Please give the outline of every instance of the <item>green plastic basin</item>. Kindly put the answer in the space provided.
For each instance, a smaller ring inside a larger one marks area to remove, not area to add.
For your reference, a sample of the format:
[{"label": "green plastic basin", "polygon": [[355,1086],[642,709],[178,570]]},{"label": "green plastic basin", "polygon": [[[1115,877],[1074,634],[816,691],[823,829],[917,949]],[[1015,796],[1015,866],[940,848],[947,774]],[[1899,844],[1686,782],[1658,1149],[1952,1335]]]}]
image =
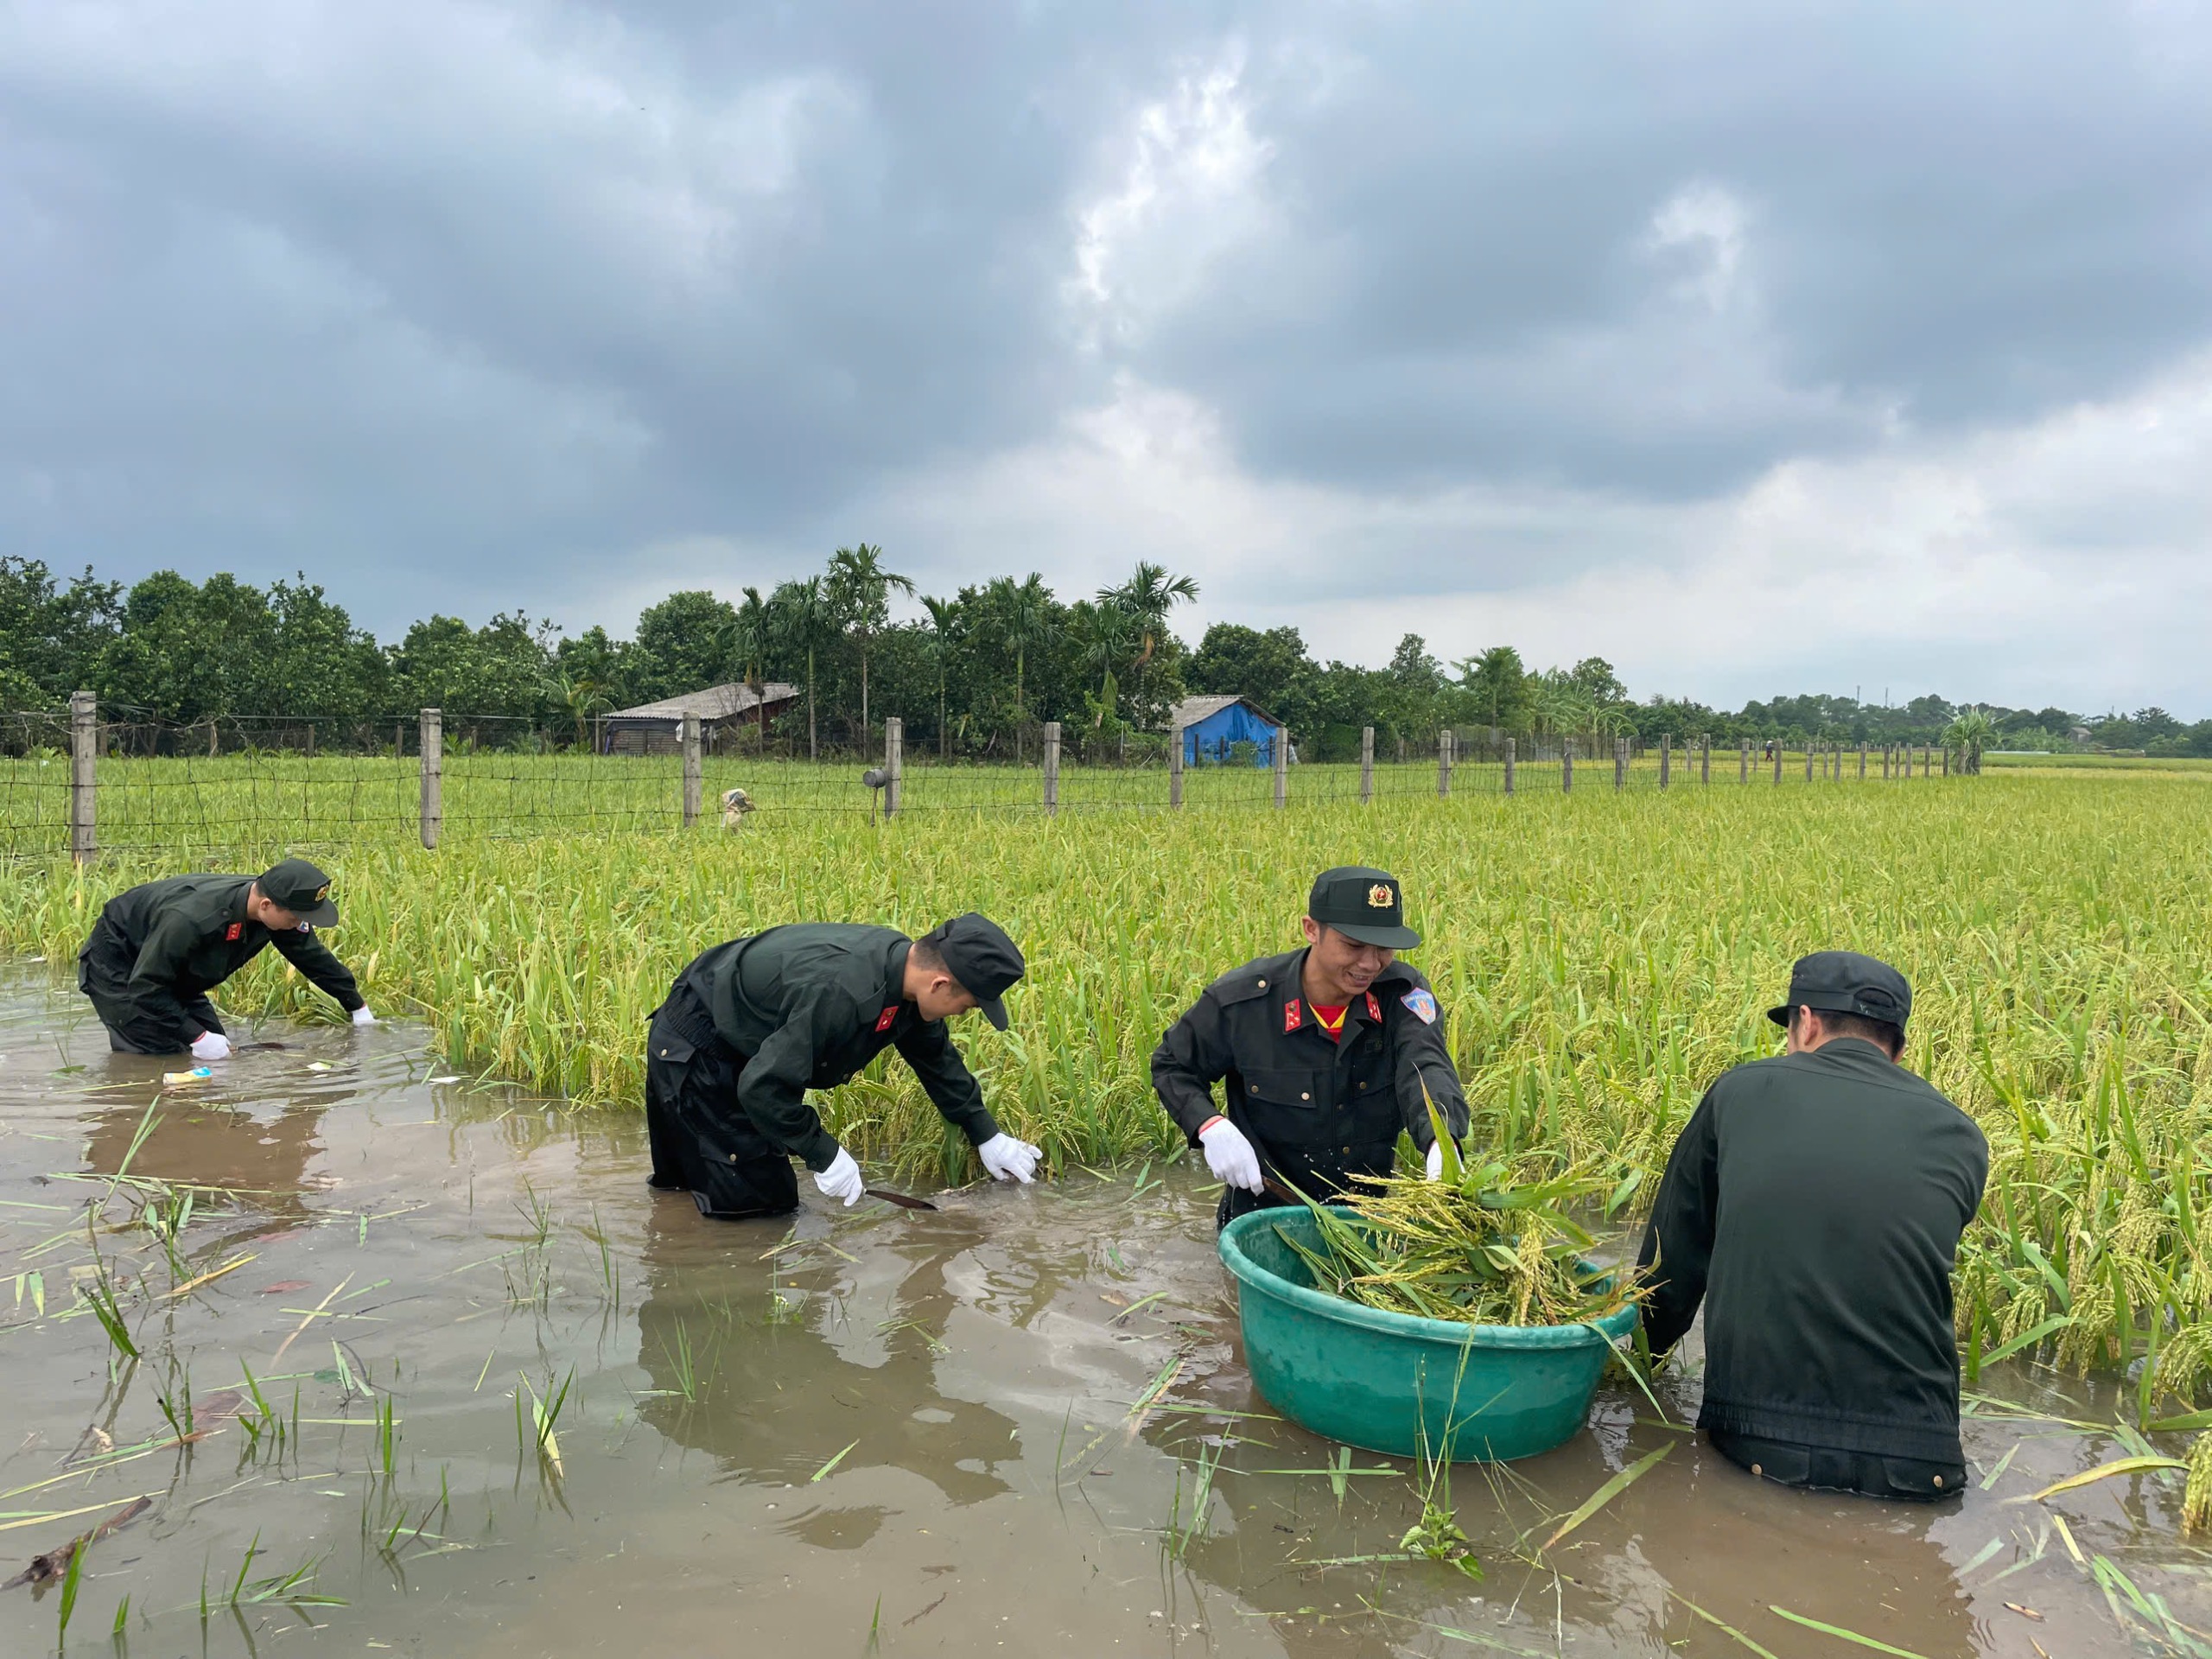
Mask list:
[{"label": "green plastic basin", "polygon": [[1632,1305],[1586,1325],[1541,1327],[1472,1325],[1371,1308],[1313,1288],[1312,1275],[1282,1235],[1318,1250],[1315,1219],[1304,1210],[1281,1205],[1248,1213],[1231,1221],[1218,1237],[1219,1255],[1239,1283],[1240,1319],[1248,1366],[1262,1394],[1277,1409],[1319,1436],[1384,1454],[1495,1461],[1533,1456],[1559,1446],[1584,1425],[1612,1341],[1632,1332],[1638,1314]]}]

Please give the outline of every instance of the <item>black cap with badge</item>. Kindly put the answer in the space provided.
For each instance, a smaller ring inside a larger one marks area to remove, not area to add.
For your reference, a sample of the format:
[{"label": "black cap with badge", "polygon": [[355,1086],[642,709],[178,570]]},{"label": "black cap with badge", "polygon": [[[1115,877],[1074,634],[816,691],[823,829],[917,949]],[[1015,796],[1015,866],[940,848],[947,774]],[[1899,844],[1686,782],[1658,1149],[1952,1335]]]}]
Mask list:
[{"label": "black cap with badge", "polygon": [[289,858],[278,863],[257,879],[257,884],[264,898],[297,916],[302,924],[329,927],[339,920],[336,906],[328,900],[332,880],[320,868],[302,859]]},{"label": "black cap with badge", "polygon": [[1801,1006],[1821,1011],[1845,1013],[1904,1027],[1910,1014],[1911,995],[1908,981],[1894,969],[1876,958],[1856,952],[1833,950],[1805,955],[1794,964],[1785,1003],[1769,1010],[1769,1019],[1777,1025],[1788,1026],[1790,1008]]},{"label": "black cap with badge", "polygon": [[1399,950],[1409,949],[1421,944],[1421,936],[1404,924],[1402,891],[1395,877],[1382,870],[1366,867],[1340,867],[1324,871],[1313,882],[1306,912],[1313,921],[1335,929],[1357,943]]},{"label": "black cap with badge", "polygon": [[925,941],[937,950],[961,987],[976,997],[979,1007],[995,1029],[1007,1030],[1008,1020],[1001,995],[1022,978],[1027,967],[1020,950],[1001,928],[980,913],[968,912],[947,921],[925,937]]}]

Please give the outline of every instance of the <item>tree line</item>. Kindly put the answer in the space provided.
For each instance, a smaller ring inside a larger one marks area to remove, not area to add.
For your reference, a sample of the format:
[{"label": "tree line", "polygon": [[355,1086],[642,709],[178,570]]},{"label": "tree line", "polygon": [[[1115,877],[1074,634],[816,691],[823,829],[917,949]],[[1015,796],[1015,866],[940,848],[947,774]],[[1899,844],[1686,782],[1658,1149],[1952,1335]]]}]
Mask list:
[{"label": "tree line", "polygon": [[[478,624],[435,614],[382,645],[303,575],[261,588],[219,573],[201,582],[164,570],[129,586],[85,572],[64,581],[37,559],[0,556],[0,710],[56,711],[77,689],[95,690],[111,715],[174,728],[225,720],[315,722],[334,746],[391,728],[428,705],[477,727],[480,740],[540,747],[587,744],[599,715],[723,683],[790,683],[799,694],[772,727],[771,740],[792,753],[872,751],[887,714],[905,719],[907,750],[966,759],[1033,759],[1041,722],[1058,720],[1075,752],[1102,759],[1157,750],[1175,703],[1193,692],[1243,694],[1287,725],[1305,760],[1351,759],[1370,726],[1386,754],[1398,742],[1427,746],[1441,728],[1545,741],[1735,741],[1973,742],[1988,747],[2127,750],[2212,756],[2212,719],[2189,725],[2158,708],[2097,715],[1918,697],[1897,707],[1821,695],[1779,696],[1730,711],[1665,696],[1637,699],[1603,658],[1534,670],[1508,645],[1446,663],[1409,632],[1382,668],[1315,659],[1297,629],[1214,623],[1192,647],[1170,626],[1198,584],[1147,561],[1092,595],[1065,599],[1033,572],[925,596],[872,544],[836,550],[820,573],[724,599],[704,590],[681,591],[642,611],[626,639],[598,624],[572,634],[515,609]],[[919,614],[893,620],[898,598],[912,600]]]}]

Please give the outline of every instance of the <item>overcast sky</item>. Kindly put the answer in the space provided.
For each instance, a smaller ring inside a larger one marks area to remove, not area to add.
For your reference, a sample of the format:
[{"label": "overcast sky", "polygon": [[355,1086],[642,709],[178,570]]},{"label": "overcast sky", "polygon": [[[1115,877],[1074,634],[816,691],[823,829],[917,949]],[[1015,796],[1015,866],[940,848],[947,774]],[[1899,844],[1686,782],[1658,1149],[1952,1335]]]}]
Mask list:
[{"label": "overcast sky", "polygon": [[132,579],[162,566],[265,580],[302,568],[385,639],[433,609],[480,620],[502,607],[620,630],[672,588],[772,583],[861,538],[931,591],[1033,568],[1072,597],[1151,557],[1201,582],[1187,637],[1212,618],[1299,625],[1317,652],[1378,663],[1408,630],[1447,659],[1510,642],[1538,664],[1602,653],[1635,688],[1731,703],[1788,689],[2212,711],[2212,6],[2192,0],[2083,4],[599,4],[404,0],[0,0],[0,548]]}]

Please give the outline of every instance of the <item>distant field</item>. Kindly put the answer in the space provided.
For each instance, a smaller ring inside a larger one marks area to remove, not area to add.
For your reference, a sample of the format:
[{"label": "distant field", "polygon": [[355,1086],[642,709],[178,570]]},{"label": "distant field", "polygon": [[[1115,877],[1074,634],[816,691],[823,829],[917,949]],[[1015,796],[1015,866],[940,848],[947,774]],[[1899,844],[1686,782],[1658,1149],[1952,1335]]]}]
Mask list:
[{"label": "distant field", "polygon": [[2018,754],[1984,753],[1984,766],[1991,770],[2156,772],[2212,774],[2212,760],[2172,757],[2118,756],[2098,754]]}]

